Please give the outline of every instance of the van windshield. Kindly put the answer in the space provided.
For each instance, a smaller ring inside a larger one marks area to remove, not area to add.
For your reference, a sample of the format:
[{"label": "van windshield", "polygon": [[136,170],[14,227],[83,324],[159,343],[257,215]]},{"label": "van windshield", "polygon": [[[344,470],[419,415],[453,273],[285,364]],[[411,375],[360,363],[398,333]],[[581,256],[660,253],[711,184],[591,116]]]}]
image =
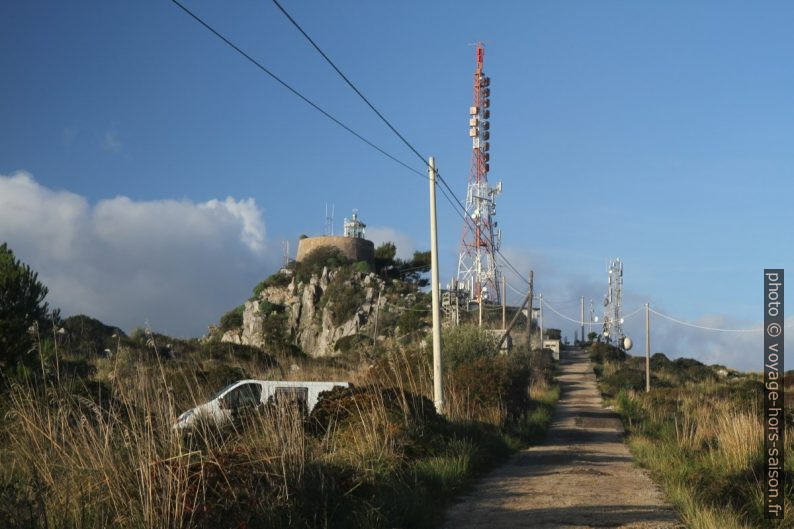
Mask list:
[{"label": "van windshield", "polygon": [[237,383],[238,382],[232,382],[224,387],[218,391],[209,399],[210,401],[214,400],[218,398],[224,393]]}]

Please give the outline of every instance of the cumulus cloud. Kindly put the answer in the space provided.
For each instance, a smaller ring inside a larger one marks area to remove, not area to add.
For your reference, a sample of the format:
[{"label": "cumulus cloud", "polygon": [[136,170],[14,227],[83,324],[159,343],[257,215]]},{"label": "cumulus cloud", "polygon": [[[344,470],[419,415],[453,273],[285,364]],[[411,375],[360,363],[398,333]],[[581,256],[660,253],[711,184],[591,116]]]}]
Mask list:
[{"label": "cumulus cloud", "polygon": [[372,241],[376,247],[385,242],[391,242],[395,244],[397,251],[397,257],[401,259],[409,259],[413,257],[413,254],[416,250],[416,245],[413,239],[408,235],[400,231],[390,227],[367,227],[366,234],[367,238]]},{"label": "cumulus cloud", "polygon": [[9,176],[0,175],[0,240],[7,241],[18,257],[33,267],[50,290],[49,301],[66,315],[84,313],[128,330],[148,323],[156,330],[183,336],[205,333],[207,324],[216,321],[220,314],[247,298],[253,285],[276,267],[276,259],[268,251],[262,212],[253,199],[237,200],[230,198],[199,203],[183,200],[135,201],[123,196],[102,200],[93,205],[76,193],[52,190],[37,183],[29,173],[20,172]]},{"label": "cumulus cloud", "polygon": [[[526,276],[530,269],[535,270],[536,292],[544,292],[544,326],[562,329],[564,335],[573,341],[574,333],[579,331],[580,306],[579,297],[585,295],[585,321],[589,321],[590,300],[593,300],[594,313],[600,319],[603,314],[603,299],[606,292],[606,282],[573,273],[569,266],[572,256],[558,253],[529,252],[513,248],[505,248],[502,253]],[[726,332],[706,330],[674,322],[651,314],[651,352],[664,352],[670,358],[687,357],[696,359],[707,364],[719,364],[746,371],[761,371],[763,367],[763,332]],[[651,297],[624,286],[623,301],[625,319],[624,332],[635,341],[631,354],[644,355],[644,309],[640,310]],[[696,326],[724,329],[759,329],[763,326],[761,321],[743,321],[726,314],[705,314],[695,320],[686,322]],[[789,330],[785,345],[787,350],[794,351],[794,317],[785,320]],[[665,308],[665,299],[651,300],[651,306],[661,313],[676,318],[675,314]],[[606,260],[580,255],[573,262],[592,261],[594,265],[603,262],[604,276]],[[523,292],[527,287],[508,271],[508,282]],[[522,297],[514,292],[508,295],[508,302],[520,303]],[[601,326],[594,323],[593,331],[600,332]],[[589,325],[585,324],[585,332],[589,332]]]}]

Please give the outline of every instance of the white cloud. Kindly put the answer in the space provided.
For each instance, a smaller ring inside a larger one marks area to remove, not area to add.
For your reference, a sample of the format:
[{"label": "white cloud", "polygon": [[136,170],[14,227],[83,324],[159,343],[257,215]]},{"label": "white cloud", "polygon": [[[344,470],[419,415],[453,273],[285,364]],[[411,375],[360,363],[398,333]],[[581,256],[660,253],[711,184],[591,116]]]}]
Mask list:
[{"label": "white cloud", "polygon": [[202,334],[225,311],[247,298],[253,285],[275,268],[276,260],[267,250],[262,212],[253,199],[237,200],[230,198],[199,203],[171,200],[135,201],[123,196],[102,200],[92,206],[84,197],[67,191],[55,191],[38,184],[28,173],[20,172],[9,176],[0,175],[0,241],[7,241],[18,257],[33,267],[50,290],[48,301],[61,309],[64,315],[84,313],[128,330],[148,322],[154,329],[183,336]]},{"label": "white cloud", "polygon": [[397,251],[397,257],[401,259],[409,259],[413,257],[413,254],[416,250],[416,245],[414,241],[410,236],[391,227],[367,227],[366,232],[366,237],[374,243],[376,247],[385,242],[391,242],[395,244]]},{"label": "white cloud", "polygon": [[118,132],[112,129],[105,132],[102,142],[102,148],[107,151],[114,153],[119,153],[122,148],[122,144],[118,137]]}]

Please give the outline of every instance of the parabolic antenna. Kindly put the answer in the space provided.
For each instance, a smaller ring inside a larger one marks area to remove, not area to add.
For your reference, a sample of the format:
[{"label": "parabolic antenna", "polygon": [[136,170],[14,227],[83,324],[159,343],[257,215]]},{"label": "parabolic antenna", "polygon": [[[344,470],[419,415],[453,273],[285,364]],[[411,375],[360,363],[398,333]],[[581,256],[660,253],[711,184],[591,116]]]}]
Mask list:
[{"label": "parabolic antenna", "polygon": [[633,344],[632,340],[627,336],[623,338],[623,344],[624,350],[628,351],[632,348]]}]

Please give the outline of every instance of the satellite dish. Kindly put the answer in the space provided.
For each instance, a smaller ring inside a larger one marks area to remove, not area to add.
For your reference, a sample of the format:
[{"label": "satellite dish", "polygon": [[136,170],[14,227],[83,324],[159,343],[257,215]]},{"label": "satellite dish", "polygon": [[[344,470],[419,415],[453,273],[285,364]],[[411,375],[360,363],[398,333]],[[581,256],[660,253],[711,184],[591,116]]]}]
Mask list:
[{"label": "satellite dish", "polygon": [[606,337],[610,336],[609,335],[609,332],[608,331],[604,331],[603,335]]},{"label": "satellite dish", "polygon": [[599,318],[597,316],[594,318],[594,322],[598,322],[599,320]]},{"label": "satellite dish", "polygon": [[633,344],[632,340],[627,336],[623,338],[623,344],[624,350],[628,351],[632,348]]},{"label": "satellite dish", "polygon": [[624,318],[621,318],[620,321],[621,324],[625,323],[624,322]]}]

